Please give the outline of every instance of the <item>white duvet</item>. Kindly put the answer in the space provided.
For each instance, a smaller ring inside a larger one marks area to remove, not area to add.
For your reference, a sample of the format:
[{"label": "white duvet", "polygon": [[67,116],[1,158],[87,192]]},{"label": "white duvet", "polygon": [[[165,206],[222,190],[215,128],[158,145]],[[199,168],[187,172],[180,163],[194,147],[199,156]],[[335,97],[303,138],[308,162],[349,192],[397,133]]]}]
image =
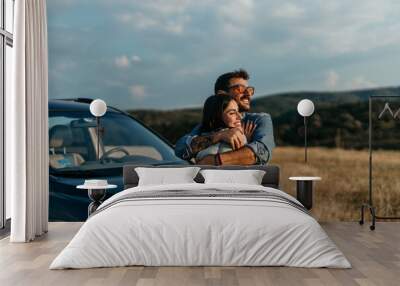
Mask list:
[{"label": "white duvet", "polygon": [[350,264],[314,218],[300,210],[288,204],[256,198],[214,197],[156,198],[116,202],[120,198],[134,192],[178,190],[204,191],[211,189],[220,191],[229,190],[245,191],[260,190],[273,194],[278,194],[298,203],[294,198],[279,190],[260,186],[231,184],[200,184],[194,183],[159,186],[144,186],[128,189],[115,195],[103,203],[99,209],[104,209],[88,219],[72,240],[51,264],[50,269],[104,267],[135,265],[156,266],[278,266],[351,268]]}]

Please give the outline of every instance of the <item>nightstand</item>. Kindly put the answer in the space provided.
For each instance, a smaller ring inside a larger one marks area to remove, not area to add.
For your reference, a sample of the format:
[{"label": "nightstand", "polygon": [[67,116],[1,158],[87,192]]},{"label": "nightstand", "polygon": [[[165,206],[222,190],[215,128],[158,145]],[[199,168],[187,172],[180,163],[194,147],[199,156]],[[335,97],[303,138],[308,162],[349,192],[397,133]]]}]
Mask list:
[{"label": "nightstand", "polygon": [[296,188],[297,196],[297,200],[302,203],[305,207],[305,208],[309,210],[312,208],[313,202],[313,182],[315,181],[319,181],[322,179],[319,177],[290,177],[289,180],[296,181],[297,185]]},{"label": "nightstand", "polygon": [[93,201],[89,204],[88,209],[88,217],[100,206],[103,201],[104,197],[105,199],[107,189],[112,189],[117,187],[117,185],[112,185],[108,184],[103,186],[98,186],[83,184],[85,185],[79,185],[78,184],[77,189],[86,189],[88,193],[88,197]]}]

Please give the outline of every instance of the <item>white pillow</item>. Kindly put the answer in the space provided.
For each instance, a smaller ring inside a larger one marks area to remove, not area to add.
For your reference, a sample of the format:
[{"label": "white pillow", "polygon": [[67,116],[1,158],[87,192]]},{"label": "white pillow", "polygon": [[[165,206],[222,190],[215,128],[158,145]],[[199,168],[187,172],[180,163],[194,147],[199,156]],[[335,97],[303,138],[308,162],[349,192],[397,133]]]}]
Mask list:
[{"label": "white pillow", "polygon": [[225,170],[209,169],[199,171],[204,178],[205,183],[227,183],[244,184],[257,185],[261,185],[264,176],[266,172],[261,170]]},{"label": "white pillow", "polygon": [[194,179],[201,168],[197,167],[192,167],[170,168],[154,168],[138,167],[134,169],[138,175],[139,179],[138,186],[155,185],[176,184],[191,183],[195,183]]}]

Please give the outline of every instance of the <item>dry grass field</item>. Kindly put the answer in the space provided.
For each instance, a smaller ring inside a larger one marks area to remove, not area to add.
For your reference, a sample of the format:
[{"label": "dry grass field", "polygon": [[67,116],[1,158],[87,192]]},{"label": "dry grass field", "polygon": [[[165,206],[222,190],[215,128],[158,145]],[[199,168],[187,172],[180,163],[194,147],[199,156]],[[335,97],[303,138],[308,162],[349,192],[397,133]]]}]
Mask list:
[{"label": "dry grass field", "polygon": [[[279,147],[274,150],[272,163],[281,167],[281,189],[295,196],[295,182],[287,180],[291,176],[322,176],[322,181],[317,182],[314,187],[314,201],[312,213],[320,221],[358,221],[360,217],[360,205],[368,199],[368,151],[362,151],[320,148],[309,148],[308,153],[308,163],[304,164],[304,149],[296,147]],[[400,216],[400,151],[373,151],[373,196],[374,204],[377,208],[377,214],[381,216]]]}]

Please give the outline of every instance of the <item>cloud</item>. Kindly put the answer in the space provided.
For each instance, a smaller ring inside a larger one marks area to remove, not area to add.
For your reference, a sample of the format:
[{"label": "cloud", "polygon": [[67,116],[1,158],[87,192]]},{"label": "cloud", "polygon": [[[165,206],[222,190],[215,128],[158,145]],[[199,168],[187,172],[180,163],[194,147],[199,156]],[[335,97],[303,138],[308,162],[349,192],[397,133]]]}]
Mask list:
[{"label": "cloud", "polygon": [[191,77],[196,76],[194,77],[200,76],[204,76],[209,73],[209,67],[205,66],[199,66],[195,67],[186,67],[179,69],[175,72],[177,76],[182,77]]},{"label": "cloud", "polygon": [[80,2],[78,1],[80,0],[51,0],[52,3],[50,4],[53,6],[59,6],[66,7],[75,5]]},{"label": "cloud", "polygon": [[326,85],[329,89],[333,89],[337,87],[339,79],[339,77],[338,73],[333,70],[332,70],[328,72],[327,72],[325,81]]},{"label": "cloud", "polygon": [[[49,64],[52,79],[49,83],[50,96],[67,97],[73,95],[85,96],[102,95],[112,104],[116,101],[122,109],[133,102],[138,107],[170,108],[203,103],[205,94],[209,94],[217,75],[240,67],[246,68],[252,75],[251,84],[264,94],[281,91],[362,88],[378,85],[398,85],[397,75],[400,71],[400,60],[397,55],[400,44],[400,0],[321,1],[297,0],[222,0],[218,1],[174,0],[52,0],[48,2]],[[104,43],[104,34],[110,35]],[[186,96],[188,90],[191,94],[190,98]]]},{"label": "cloud", "polygon": [[192,4],[191,1],[178,0],[170,1],[162,1],[155,0],[151,1],[132,1],[132,5],[125,4],[125,10],[119,13],[116,13],[114,17],[123,24],[128,25],[134,29],[139,30],[154,30],[163,31],[172,34],[179,35],[183,33],[187,24],[191,22],[191,18],[187,11]]},{"label": "cloud", "polygon": [[186,25],[192,19],[186,15],[174,17],[157,17],[157,15],[146,15],[140,12],[128,13],[130,12],[125,12],[115,16],[122,24],[127,25],[135,29],[140,30],[159,30],[173,34],[179,35],[183,33]]},{"label": "cloud", "polygon": [[170,32],[172,34],[177,34],[175,35],[182,34],[184,30],[184,22],[176,22],[170,21],[172,22],[167,22],[164,28],[165,28],[165,31]]},{"label": "cloud", "polygon": [[118,88],[125,87],[125,84],[123,82],[116,80],[112,80],[108,79],[104,81],[104,83],[107,87]]},{"label": "cloud", "polygon": [[293,19],[302,17],[304,15],[305,9],[296,5],[292,3],[283,3],[283,4],[273,10],[272,15],[278,18]]},{"label": "cloud", "polygon": [[230,1],[224,1],[219,5],[216,6],[217,10],[217,16],[221,17],[226,20],[232,23],[243,24],[249,22],[253,17],[252,13],[254,6],[253,0],[232,0]]},{"label": "cloud", "polygon": [[155,13],[162,15],[169,16],[184,13],[190,5],[191,5],[196,1],[182,0],[171,0],[167,1],[161,0],[155,0],[145,1],[139,0],[135,3],[134,7],[140,7],[145,10],[154,12]]},{"label": "cloud", "polygon": [[128,68],[130,66],[130,62],[129,58],[125,55],[121,55],[123,56],[116,57],[114,62],[117,67],[120,68]]},{"label": "cloud", "polygon": [[77,62],[73,61],[69,59],[64,59],[66,60],[60,60],[55,63],[54,68],[56,70],[59,72],[67,71],[77,67]]},{"label": "cloud", "polygon": [[134,55],[131,57],[131,61],[135,63],[138,63],[142,61],[142,60],[138,55]]},{"label": "cloud", "polygon": [[343,81],[345,80],[340,80],[340,76],[335,70],[331,70],[326,73],[325,84],[327,88],[331,90],[334,89],[334,90],[341,89],[341,90],[348,89],[363,89],[374,88],[378,86],[375,82],[369,80],[362,75],[358,75],[351,78],[349,76],[349,80]]},{"label": "cloud", "polygon": [[145,86],[143,85],[134,84],[129,87],[129,89],[131,96],[135,99],[141,99],[147,96],[145,89]]},{"label": "cloud", "polygon": [[364,89],[377,87],[377,84],[365,78],[365,77],[361,75],[353,78],[350,84],[350,87],[353,89]]},{"label": "cloud", "polygon": [[219,22],[221,32],[226,36],[237,36],[245,31],[249,26],[255,20],[254,15],[254,4],[253,0],[232,0],[230,1],[224,1],[220,2],[220,5],[215,5],[216,13],[216,18]]},{"label": "cloud", "polygon": [[142,60],[138,55],[134,55],[129,58],[127,55],[122,55],[115,58],[114,61],[115,66],[120,69],[125,69],[130,67],[132,63],[133,64],[136,64],[142,62]]},{"label": "cloud", "polygon": [[361,2],[355,1],[351,2],[347,1],[341,1],[319,2],[312,6],[303,4],[305,16],[303,20],[299,21],[297,25],[291,26],[287,24],[285,28],[300,41],[306,44],[310,51],[320,54],[337,55],[348,54],[358,52],[367,52],[382,47],[400,44],[400,34],[395,32],[400,28],[399,22],[390,20],[400,9],[399,4],[389,0],[383,1],[365,0]]},{"label": "cloud", "polygon": [[55,79],[65,80],[65,74],[70,74],[72,70],[77,68],[78,67],[78,63],[70,59],[66,58],[67,59],[57,59],[54,64],[52,64],[49,70],[49,76]]},{"label": "cloud", "polygon": [[154,19],[150,16],[144,14],[140,12],[136,12],[132,13],[128,12],[124,12],[124,13],[116,15],[117,19],[123,23],[123,24],[130,25],[134,25],[134,28],[141,30],[143,30],[153,28],[160,26],[161,26],[161,24],[158,19]]}]

